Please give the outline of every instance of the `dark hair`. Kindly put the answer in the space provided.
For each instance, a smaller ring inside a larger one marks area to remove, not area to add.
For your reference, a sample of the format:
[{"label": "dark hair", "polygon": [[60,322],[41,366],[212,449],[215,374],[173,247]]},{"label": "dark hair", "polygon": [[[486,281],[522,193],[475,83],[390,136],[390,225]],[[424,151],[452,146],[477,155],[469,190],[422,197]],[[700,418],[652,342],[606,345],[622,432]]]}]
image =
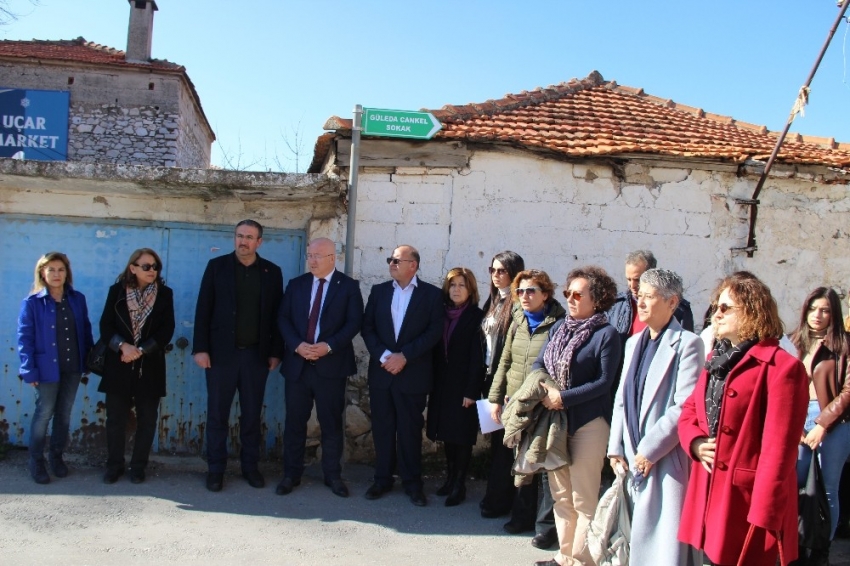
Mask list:
[{"label": "dark hair", "polygon": [[[507,272],[512,283],[518,273],[524,270],[524,260],[520,255],[512,251],[506,250],[495,254],[490,263],[491,268],[494,261],[499,261]],[[510,305],[506,305],[499,310],[495,328],[498,334],[502,334],[506,333],[510,325],[512,318]],[[493,283],[491,276],[490,281],[490,293],[487,304],[488,306],[485,316],[492,316],[500,304],[501,298],[498,290]]]},{"label": "dark hair", "polygon": [[463,277],[465,281],[469,295],[468,304],[478,305],[480,299],[478,289],[477,282],[473,272],[467,268],[463,267],[455,267],[450,270],[445,277],[442,287],[444,302],[448,305],[453,305],[449,296],[449,291],[451,280],[458,276]]},{"label": "dark hair", "polygon": [[517,300],[516,291],[522,280],[533,280],[540,288],[541,292],[548,295],[547,302],[553,300],[554,296],[555,285],[548,274],[544,271],[535,269],[524,270],[517,274],[513,280],[511,286],[511,292],[513,300]]},{"label": "dark hair", "polygon": [[780,339],[783,334],[783,325],[778,313],[778,308],[769,288],[751,273],[747,272],[737,272],[723,279],[712,296],[719,297],[723,290],[728,290],[729,294],[737,301],[741,314],[738,335],[741,340],[755,339],[761,341],[770,338]]},{"label": "dark hair", "polygon": [[574,280],[580,278],[586,279],[589,284],[590,298],[594,302],[595,312],[603,312],[608,310],[614,304],[617,292],[616,283],[607,273],[603,268],[596,266],[585,266],[574,269],[570,271],[566,279],[565,288],[569,287],[570,283]]},{"label": "dark hair", "polygon": [[73,280],[70,261],[64,253],[53,251],[45,254],[38,260],[35,266],[33,285],[30,293],[37,293],[48,286],[41,273],[48,263],[59,260],[65,265],[66,273],[65,288],[71,285]]},{"label": "dark hair", "polygon": [[148,254],[153,257],[158,267],[157,276],[154,282],[160,285],[165,284],[162,275],[163,264],[159,256],[153,249],[147,248],[141,248],[132,252],[125,268],[117,278],[115,282],[120,283],[126,287],[138,287],[138,281],[135,275],[131,272],[130,267],[136,263],[142,255]]},{"label": "dark hair", "polygon": [[791,334],[791,340],[797,349],[799,358],[803,360],[815,339],[812,335],[807,319],[808,314],[814,301],[818,299],[827,299],[830,310],[830,324],[824,337],[824,344],[836,355],[848,354],[847,338],[843,326],[841,304],[838,295],[834,289],[823,287],[818,287],[809,294],[803,303],[798,328]]},{"label": "dark hair", "polygon": [[239,222],[234,229],[235,230],[242,226],[248,226],[256,228],[258,231],[258,239],[261,239],[263,236],[263,228],[261,224],[254,220],[250,219],[246,219]]}]

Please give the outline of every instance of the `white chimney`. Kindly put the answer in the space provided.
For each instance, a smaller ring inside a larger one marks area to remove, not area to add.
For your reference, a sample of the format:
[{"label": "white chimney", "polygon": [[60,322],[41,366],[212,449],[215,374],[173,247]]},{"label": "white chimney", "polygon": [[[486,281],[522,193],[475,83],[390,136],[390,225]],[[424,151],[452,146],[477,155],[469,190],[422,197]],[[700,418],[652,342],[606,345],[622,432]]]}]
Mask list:
[{"label": "white chimney", "polygon": [[131,7],[129,23],[127,46],[125,58],[128,62],[141,63],[149,63],[151,58],[152,36],[154,12],[158,10],[155,0],[128,0]]}]

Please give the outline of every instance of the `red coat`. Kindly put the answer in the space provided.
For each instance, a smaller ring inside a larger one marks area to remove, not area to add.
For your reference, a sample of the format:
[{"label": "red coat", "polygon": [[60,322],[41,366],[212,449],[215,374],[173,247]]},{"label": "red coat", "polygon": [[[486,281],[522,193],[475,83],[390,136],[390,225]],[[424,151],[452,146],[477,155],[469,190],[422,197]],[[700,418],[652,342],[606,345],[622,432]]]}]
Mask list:
[{"label": "red coat", "polygon": [[689,450],[694,438],[708,435],[705,404],[707,372],[703,371],[692,394],[683,405],[678,428],[681,445],[693,460],[678,536],[679,540],[704,551],[711,561],[718,564],[737,564],[750,526],[756,527],[743,564],[775,566],[777,554],[777,536],[781,539],[785,558],[783,566],[797,557],[797,483],[795,470],[798,445],[806,416],[808,400],[808,378],[802,362],[779,348],[776,339],[768,339],[753,346],[730,372],[726,379],[718,429],[714,471],[709,475]]}]

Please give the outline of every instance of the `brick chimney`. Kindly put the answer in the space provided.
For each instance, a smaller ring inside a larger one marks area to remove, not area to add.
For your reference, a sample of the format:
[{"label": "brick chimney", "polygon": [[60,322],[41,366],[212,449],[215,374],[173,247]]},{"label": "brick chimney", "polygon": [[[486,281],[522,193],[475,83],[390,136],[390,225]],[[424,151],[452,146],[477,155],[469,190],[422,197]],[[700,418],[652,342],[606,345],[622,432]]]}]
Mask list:
[{"label": "brick chimney", "polygon": [[129,23],[127,46],[125,58],[128,62],[141,63],[149,63],[151,58],[152,36],[154,12],[158,10],[155,0],[128,0],[131,8]]}]

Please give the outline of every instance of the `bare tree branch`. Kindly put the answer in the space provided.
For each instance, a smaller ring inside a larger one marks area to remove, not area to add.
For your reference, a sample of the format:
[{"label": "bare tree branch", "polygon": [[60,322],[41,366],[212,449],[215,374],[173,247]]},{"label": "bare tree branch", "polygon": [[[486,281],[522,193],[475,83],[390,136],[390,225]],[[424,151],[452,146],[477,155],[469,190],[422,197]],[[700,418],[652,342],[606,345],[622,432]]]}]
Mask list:
[{"label": "bare tree branch", "polygon": [[[31,12],[24,14],[18,11],[10,6],[10,0],[0,0],[0,25],[9,25],[17,20],[21,17],[29,15]],[[34,8],[40,5],[40,0],[27,0]]]},{"label": "bare tree branch", "polygon": [[[295,173],[301,173],[300,165],[301,157],[304,153],[305,140],[302,126],[303,114],[296,124],[289,127],[290,133],[281,131],[281,138],[289,155],[291,156],[295,163]],[[277,152],[275,152],[274,161],[279,171],[284,171],[286,168],[281,161]]]}]

